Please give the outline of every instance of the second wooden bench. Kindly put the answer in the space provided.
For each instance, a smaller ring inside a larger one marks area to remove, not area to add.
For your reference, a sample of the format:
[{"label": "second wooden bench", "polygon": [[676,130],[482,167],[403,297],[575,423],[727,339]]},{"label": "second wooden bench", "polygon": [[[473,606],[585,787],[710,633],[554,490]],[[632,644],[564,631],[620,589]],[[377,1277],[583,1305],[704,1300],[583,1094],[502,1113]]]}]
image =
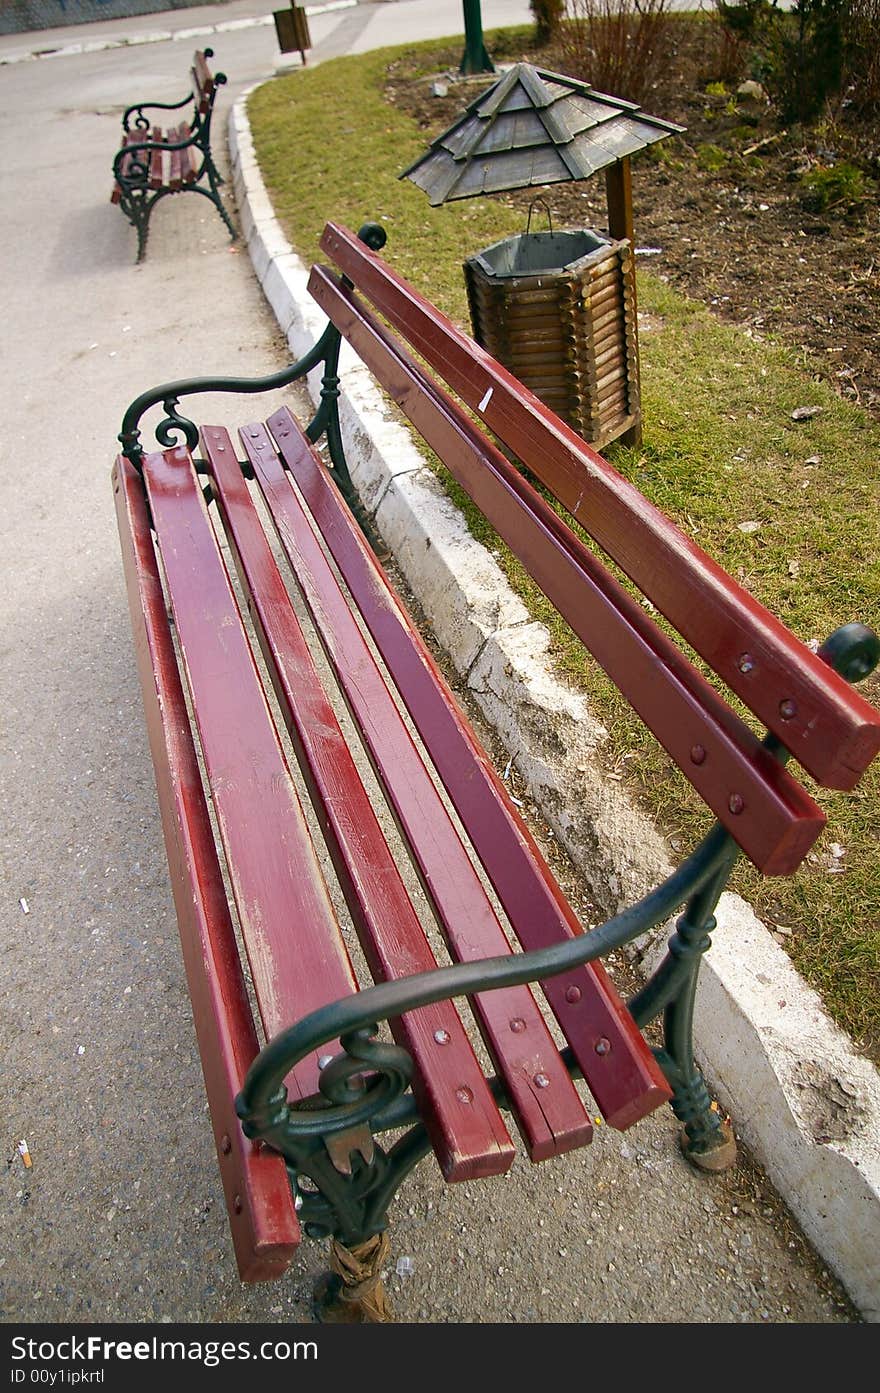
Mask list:
[{"label": "second wooden bench", "polygon": [[[211,121],[217,90],[228,81],[224,73],[212,74],[208,62],[214,50],[207,48],[194,54],[190,75],[192,91],[175,103],[143,102],[128,107],[122,117],[122,142],[113,164],[114,184],[110,201],[118,205],[137,231],[137,262],[142,261],[145,254],[151,213],[157,202],[168,195],[188,191],[201,194],[214,204],[234,241],[237,235],[218,190],[224,181],[217,169],[211,149]],[[153,112],[185,111],[184,119],[175,124],[162,126]]]}]

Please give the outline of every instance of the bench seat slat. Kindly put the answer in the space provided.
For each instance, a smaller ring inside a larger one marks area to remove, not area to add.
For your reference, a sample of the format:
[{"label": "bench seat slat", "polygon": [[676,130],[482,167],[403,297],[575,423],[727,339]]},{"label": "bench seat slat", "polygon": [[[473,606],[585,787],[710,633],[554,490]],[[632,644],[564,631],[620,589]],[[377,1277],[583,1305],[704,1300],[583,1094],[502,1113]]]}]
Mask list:
[{"label": "bench seat slat", "polygon": [[[338,680],[414,856],[455,958],[470,960],[506,953],[510,947],[485,891],[345,599],[264,428],[253,426],[241,430],[241,437]],[[473,1003],[482,1032],[505,1083],[531,1160],[537,1161],[584,1144],[591,1138],[591,1123],[528,987],[514,987],[478,996]],[[298,724],[317,738],[328,728],[328,718],[304,713]],[[364,826],[370,809],[361,812],[353,803],[347,810],[356,825]],[[213,430],[204,429],[203,436],[210,459]],[[265,589],[251,581],[251,592]],[[295,673],[291,671],[288,686],[294,687]],[[443,1046],[444,1068],[449,1044]]]},{"label": "bench seat slat", "polygon": [[128,462],[120,457],[115,467],[114,488],[127,589],[164,834],[199,1047],[239,1271],[243,1281],[271,1280],[284,1272],[301,1237],[283,1158],[248,1141],[243,1134],[232,1104],[259,1049],[204,796],[168,621],[141,480]]},{"label": "bench seat slat", "polygon": [[[464,413],[389,337],[368,310],[330,275],[317,268],[311,282],[320,301],[376,377],[391,394],[546,593],[747,854],[766,875],[789,874],[801,863],[825,824],[824,815],[806,791],[775,760],[661,631],[501,454],[483,438]],[[691,755],[697,748],[703,753],[699,763]]]},{"label": "bench seat slat", "polygon": [[[144,476],[217,819],[264,1029],[269,1039],[302,1016],[357,989],[355,979],[298,798],[289,773],[188,452],[180,447],[145,457]],[[299,1064],[287,1084],[302,1097],[316,1093],[319,1067],[315,1054]],[[255,806],[264,814],[259,827],[253,821]]]},{"label": "bench seat slat", "polygon": [[[374,978],[384,981],[429,970],[437,964],[310,653],[226,430],[205,426],[201,435],[215,485],[215,492],[273,681],[352,916]],[[506,1172],[516,1153],[454,1004],[447,1000],[392,1021],[394,1037],[409,1050],[417,1066],[416,1092],[445,1178],[452,1181]]]},{"label": "bench seat slat", "polygon": [[171,176],[169,183],[173,189],[179,189],[195,180],[198,173],[198,153],[194,144],[183,144],[191,140],[192,130],[184,121],[180,126],[168,132],[167,138],[169,142],[180,145],[184,147],[170,152],[171,164]]},{"label": "bench seat slat", "polygon": [[[182,170],[182,181],[185,186],[194,183],[198,177],[200,165],[200,157],[197,146],[190,144],[180,151]],[[179,136],[180,140],[189,140],[192,132],[185,126],[181,126]]]},{"label": "bench seat slat", "polygon": [[[182,156],[183,152],[179,149],[170,149],[168,153],[169,167],[168,184],[169,188],[175,191],[181,189],[183,182],[183,171]],[[165,137],[169,143],[177,143],[182,139],[186,138],[186,126],[170,130]]]},{"label": "bench seat slat", "polygon": [[[313,455],[289,411],[285,407],[270,418],[269,426],[399,691],[521,943],[526,948],[542,948],[583,931],[459,709],[454,698],[417,631],[395,599],[364,538],[324,468]],[[610,1125],[625,1128],[655,1109],[670,1093],[665,1079],[600,963],[573,970],[542,984],[543,991],[573,1050],[601,1112]],[[612,1048],[597,1055],[596,1042],[604,1036]]]},{"label": "bench seat slat", "polygon": [[[165,171],[165,165],[166,153],[164,149],[156,148],[149,152],[150,171],[149,178],[149,188],[156,191],[166,184]],[[163,134],[161,128],[154,127],[150,137],[153,143],[163,144]]]},{"label": "bench seat slat", "polygon": [[526,388],[345,228],[328,222],[320,245],[358,288],[484,422],[550,490],[697,651],[819,782],[828,787],[851,789],[880,749],[880,714],[792,634]]}]

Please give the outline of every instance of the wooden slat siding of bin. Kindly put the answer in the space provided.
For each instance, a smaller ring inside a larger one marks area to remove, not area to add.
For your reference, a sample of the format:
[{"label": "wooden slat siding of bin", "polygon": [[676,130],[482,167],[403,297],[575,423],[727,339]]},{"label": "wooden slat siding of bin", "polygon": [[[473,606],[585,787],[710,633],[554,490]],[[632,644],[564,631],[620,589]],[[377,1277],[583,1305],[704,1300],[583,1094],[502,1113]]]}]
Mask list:
[{"label": "wooden slat siding of bin", "polygon": [[322,237],[321,247],[415,349],[556,497],[726,683],[821,785],[850,790],[880,749],[880,716],[859,694],[718,566],[712,559],[537,399],[346,229],[329,222]]},{"label": "wooden slat siding of bin", "polygon": [[[314,267],[309,290],[461,484],[607,672],[750,858],[767,874],[786,874],[798,866],[824,827],[825,817],[803,788],[776,761],[673,644],[495,447],[489,444],[464,413],[400,348],[361,303],[326,271]],[[740,796],[742,807],[730,809],[731,789]],[[699,746],[705,757],[697,763],[690,755]]]},{"label": "wooden slat siding of bin", "polygon": [[164,836],[207,1095],[239,1272],[243,1281],[272,1280],[285,1271],[301,1238],[284,1159],[244,1138],[233,1104],[259,1047],[228,907],[181,685],[141,480],[129,463],[120,456],[115,467],[114,488],[126,584]]},{"label": "wooden slat siding of bin", "polygon": [[[145,457],[144,476],[185,673],[192,699],[205,766],[265,1034],[270,1039],[297,1018],[356,990],[355,980],[298,799],[291,780],[189,454],[179,447]],[[287,1085],[302,1098],[317,1091],[319,1064],[315,1054],[300,1063]],[[255,805],[266,814],[259,829],[252,820]],[[286,927],[292,918],[298,923],[295,943]]]},{"label": "wooden slat siding of bin", "polygon": [[[287,408],[270,417],[269,426],[372,636],[523,948],[540,948],[581,933],[581,926],[555,881],[535,843],[467,723],[418,632],[398,602],[360,531],[342,502],[326,470],[302,444],[301,434]],[[541,987],[568,1040],[602,1114],[610,1125],[623,1129],[651,1112],[671,1095],[666,1079],[599,962],[556,976]],[[596,1042],[604,1037],[610,1043],[607,1053],[596,1053]]]},{"label": "wooden slat siding of bin", "polygon": [[[297,757],[372,974],[378,982],[434,969],[436,962],[314,663],[226,431],[206,426],[201,437],[215,483],[217,500],[276,693],[297,751]],[[443,1001],[391,1022],[393,1035],[411,1054],[418,1068],[414,1088],[445,1178],[453,1181],[506,1172],[514,1160],[515,1150],[453,1002]],[[288,1023],[302,1013],[292,1011]]]},{"label": "wooden slat siding of bin", "polygon": [[[253,426],[241,431],[241,438],[328,657],[411,852],[454,959],[471,961],[510,952],[509,944],[479,878],[348,605],[311,525],[264,428]],[[539,1161],[589,1142],[592,1127],[529,988],[520,987],[479,995],[471,1002],[481,1031],[507,1089],[530,1160]],[[311,449],[290,418],[291,449]]]}]

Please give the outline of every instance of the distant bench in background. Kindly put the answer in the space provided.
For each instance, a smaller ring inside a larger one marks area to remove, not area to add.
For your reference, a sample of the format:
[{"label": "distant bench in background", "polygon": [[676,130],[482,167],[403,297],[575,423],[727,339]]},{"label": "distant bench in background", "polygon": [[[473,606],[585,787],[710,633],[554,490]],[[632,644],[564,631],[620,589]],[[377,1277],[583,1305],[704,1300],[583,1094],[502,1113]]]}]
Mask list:
[{"label": "distant bench in background", "polygon": [[[167,195],[188,191],[201,194],[215,204],[234,241],[237,235],[219,193],[219,186],[224,182],[215,165],[210,146],[211,120],[217,89],[227,81],[224,73],[211,74],[207,61],[214,53],[208,48],[194,54],[191,72],[192,91],[176,103],[144,102],[128,107],[123,116],[123,139],[113,165],[114,183],[110,201],[118,204],[138,233],[137,263],[144,259],[151,213],[156,203]],[[148,112],[181,110],[190,106],[192,110],[179,124],[166,127],[154,123]]]}]

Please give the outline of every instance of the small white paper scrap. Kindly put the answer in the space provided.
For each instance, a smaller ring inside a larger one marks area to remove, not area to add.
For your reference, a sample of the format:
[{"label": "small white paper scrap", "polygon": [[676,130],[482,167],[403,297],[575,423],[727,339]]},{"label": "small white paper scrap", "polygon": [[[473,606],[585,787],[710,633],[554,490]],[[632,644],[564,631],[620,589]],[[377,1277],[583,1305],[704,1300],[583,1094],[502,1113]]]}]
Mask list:
[{"label": "small white paper scrap", "polygon": [[494,388],[490,386],[478,406],[479,412],[484,412],[493,394]]}]

